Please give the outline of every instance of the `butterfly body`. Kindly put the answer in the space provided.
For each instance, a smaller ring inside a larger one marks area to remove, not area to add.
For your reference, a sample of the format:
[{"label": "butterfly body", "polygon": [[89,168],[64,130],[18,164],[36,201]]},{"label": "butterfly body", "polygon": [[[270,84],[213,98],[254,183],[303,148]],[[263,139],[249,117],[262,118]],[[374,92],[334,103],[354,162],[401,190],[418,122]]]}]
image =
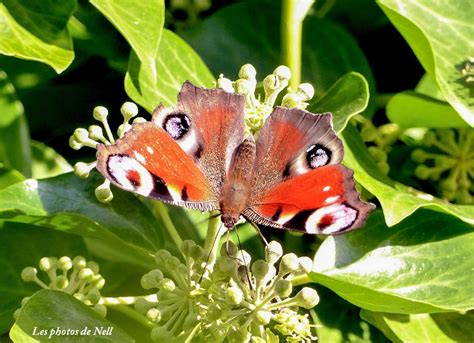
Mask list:
[{"label": "butterfly body", "polygon": [[178,104],[171,109],[160,105],[154,112],[151,122],[136,124],[114,145],[98,145],[97,168],[103,175],[120,188],[176,205],[206,211],[219,210],[222,216],[222,222],[230,230],[242,216],[258,224],[310,233],[327,234],[338,234],[362,226],[373,205],[361,201],[355,189],[351,171],[340,164],[343,154],[343,145],[332,129],[331,114],[327,113],[316,115],[302,110],[277,107],[267,120],[256,138],[245,133],[244,120],[245,100],[243,96],[226,92],[221,89],[203,89],[186,82],[178,96]]}]

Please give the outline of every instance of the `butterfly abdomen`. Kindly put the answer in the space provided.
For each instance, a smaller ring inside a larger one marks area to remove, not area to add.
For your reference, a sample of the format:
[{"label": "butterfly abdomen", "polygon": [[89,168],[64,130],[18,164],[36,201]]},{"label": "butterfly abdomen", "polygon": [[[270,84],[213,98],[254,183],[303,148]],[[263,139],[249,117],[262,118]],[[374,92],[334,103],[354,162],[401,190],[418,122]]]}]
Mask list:
[{"label": "butterfly abdomen", "polygon": [[254,138],[250,136],[239,145],[234,154],[229,169],[227,180],[223,186],[220,201],[220,207],[222,215],[222,221],[227,228],[232,228],[239,219],[240,215],[247,206],[250,193],[250,186],[253,173],[253,168],[256,150]]}]

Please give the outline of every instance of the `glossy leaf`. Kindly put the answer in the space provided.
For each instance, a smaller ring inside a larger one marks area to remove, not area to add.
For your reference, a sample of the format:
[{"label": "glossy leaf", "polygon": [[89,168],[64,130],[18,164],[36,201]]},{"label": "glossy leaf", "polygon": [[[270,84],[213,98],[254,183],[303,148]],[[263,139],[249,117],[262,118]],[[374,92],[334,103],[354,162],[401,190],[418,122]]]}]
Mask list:
[{"label": "glossy leaf", "polygon": [[465,272],[474,269],[474,257],[471,250],[474,245],[474,231],[471,226],[451,216],[423,209],[392,228],[387,228],[381,211],[372,214],[364,228],[345,235],[330,237],[324,241],[314,257],[315,266],[314,272],[309,275],[312,280],[327,287],[357,306],[373,311],[396,313],[427,313],[451,311],[465,311],[474,308],[472,274]]},{"label": "glossy leaf", "polygon": [[118,1],[110,0],[91,0],[91,2],[122,34],[138,57],[145,69],[149,70],[156,79],[155,60],[154,56],[158,53],[160,40],[164,23],[164,0],[141,1],[125,0]]},{"label": "glossy leaf", "polygon": [[354,176],[358,183],[359,183],[379,200],[383,209],[386,222],[388,226],[393,226],[420,208],[427,208],[451,214],[461,219],[467,223],[474,224],[474,205],[455,205],[437,198],[433,196],[392,180],[380,171],[369,153],[358,132],[352,125],[348,125],[342,133],[342,137],[345,143],[345,152],[344,163],[355,172]]},{"label": "glossy leaf", "polygon": [[56,176],[60,174],[71,172],[73,169],[69,163],[60,155],[56,151],[44,144],[40,142],[36,141],[32,141],[32,153],[33,157],[32,170],[32,177],[36,179],[45,178]]},{"label": "glossy leaf", "polygon": [[361,319],[359,315],[360,309],[344,300],[326,288],[318,286],[317,290],[320,300],[317,306],[311,311],[311,315],[315,324],[317,325],[316,330],[318,341],[332,343],[341,342],[387,342],[383,334],[374,327]]},{"label": "glossy leaf", "polygon": [[474,4],[469,1],[454,1],[447,3],[441,0],[376,0],[391,21],[408,42],[428,74],[436,80],[445,98],[456,110],[459,114],[469,125],[474,126],[474,103],[472,99],[472,88],[467,84],[466,77],[462,73],[465,64],[472,55],[472,38],[474,34],[474,27],[471,22],[474,15]]},{"label": "glossy leaf", "polygon": [[6,74],[0,70],[0,163],[3,167],[11,169],[16,169],[28,177],[31,176],[31,154],[29,132],[22,104],[18,99],[13,86],[10,82]]},{"label": "glossy leaf", "polygon": [[[14,321],[13,316],[14,311],[20,307],[21,299],[32,294],[41,289],[37,284],[24,282],[21,278],[21,273],[22,269],[28,266],[32,266],[37,267],[40,259],[46,256],[68,256],[72,257],[80,255],[87,257],[89,255],[83,241],[80,237],[61,232],[46,229],[46,228],[26,224],[6,222],[0,221],[0,228],[0,335],[8,330]],[[39,277],[47,280],[45,275]]]},{"label": "glossy leaf", "polygon": [[74,58],[74,54],[72,40],[66,28],[67,23],[75,8],[75,0],[55,0],[34,2],[26,0],[3,0],[0,4],[0,21],[1,25],[0,48],[0,53],[25,59],[38,61],[50,65],[57,73],[61,73],[70,65]]},{"label": "glossy leaf", "polygon": [[393,342],[470,342],[474,341],[474,332],[472,329],[474,326],[474,314],[472,311],[465,314],[457,313],[416,314],[409,315],[405,314],[396,314],[372,312],[367,310],[361,310],[361,317],[380,329]]},{"label": "glossy leaf", "polygon": [[108,204],[102,204],[95,198],[94,189],[102,181],[98,175],[85,181],[73,174],[64,174],[53,178],[38,180],[28,180],[15,184],[0,191],[0,218],[7,218],[11,221],[30,223],[80,235],[86,237],[99,239],[135,264],[149,266],[152,259],[149,253],[154,252],[163,246],[163,233],[155,219],[147,208],[135,197],[119,190],[114,189],[114,200]]},{"label": "glossy leaf", "polygon": [[320,98],[313,102],[308,106],[308,110],[315,113],[322,112],[332,112],[333,116],[333,125],[336,132],[341,132],[346,126],[350,118],[366,109],[369,99],[369,90],[367,82],[363,76],[359,73],[351,72],[342,77]]},{"label": "glossy leaf", "polygon": [[131,54],[128,71],[125,80],[125,89],[130,97],[150,112],[161,103],[168,106],[176,103],[177,95],[184,81],[188,80],[198,86],[213,87],[214,78],[202,60],[190,46],[178,36],[172,32],[164,29],[161,39],[158,54],[154,56],[155,60],[157,77],[155,79],[151,70],[144,66],[134,53]]},{"label": "glossy leaf", "polygon": [[406,91],[394,95],[389,101],[386,108],[387,116],[391,122],[399,124],[402,128],[421,127],[435,128],[462,127],[467,127],[468,125],[448,103],[432,98],[422,94],[410,91]]},{"label": "glossy leaf", "polygon": [[25,180],[25,177],[19,172],[15,170],[11,170],[4,168],[0,168],[0,190],[7,187],[11,185]]},{"label": "glossy leaf", "polygon": [[[96,312],[76,299],[72,296],[62,292],[49,290],[42,290],[31,297],[31,298],[22,309],[19,316],[10,333],[10,338],[16,342],[61,342],[94,341],[120,343],[123,342],[135,342],[126,333],[107,320],[103,318]],[[41,330],[45,330],[43,335],[39,334]],[[58,331],[63,330],[67,332]]]}]

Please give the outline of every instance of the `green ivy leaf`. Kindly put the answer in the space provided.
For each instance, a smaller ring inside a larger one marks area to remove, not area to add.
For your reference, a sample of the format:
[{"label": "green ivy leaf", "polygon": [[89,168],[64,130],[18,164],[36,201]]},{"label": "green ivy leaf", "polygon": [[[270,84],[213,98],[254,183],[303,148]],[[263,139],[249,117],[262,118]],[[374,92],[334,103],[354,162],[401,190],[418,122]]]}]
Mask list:
[{"label": "green ivy leaf", "polygon": [[177,35],[170,31],[165,29],[161,38],[158,54],[154,56],[155,60],[157,77],[155,79],[151,70],[144,66],[134,53],[132,52],[129,63],[129,67],[125,79],[125,88],[128,95],[148,111],[152,112],[158,104],[162,103],[167,106],[177,103],[176,102],[177,95],[184,81],[188,80],[198,86],[213,87],[214,82],[214,78],[207,67],[201,59],[191,47]]},{"label": "green ivy leaf", "polygon": [[32,141],[31,144],[33,161],[32,166],[32,177],[36,179],[45,178],[56,176],[60,174],[71,172],[73,169],[71,166],[63,157],[50,147],[38,141]]},{"label": "green ivy leaf", "polygon": [[423,210],[411,216],[392,228],[386,228],[381,210],[372,214],[364,228],[345,235],[330,237],[324,241],[314,257],[315,269],[309,276],[312,280],[329,288],[350,302],[362,308],[373,311],[410,314],[415,313],[427,313],[451,311],[465,311],[474,308],[474,286],[471,273],[466,273],[474,268],[474,257],[471,252],[474,241],[474,232],[471,227],[454,217],[431,211]]},{"label": "green ivy leaf", "polygon": [[310,312],[314,322],[317,325],[316,330],[318,341],[323,342],[379,342],[389,342],[384,337],[382,333],[359,317],[360,308],[357,307],[342,299],[326,288],[318,286],[317,291],[320,297],[320,301],[316,307]]},{"label": "green ivy leaf", "polygon": [[154,78],[156,78],[155,60],[154,56],[158,54],[160,40],[164,23],[164,0],[141,1],[127,0],[116,1],[112,0],[91,0],[91,2],[122,34],[128,42],[144,67],[146,69],[150,71]]},{"label": "green ivy leaf", "polygon": [[75,0],[55,0],[34,2],[26,0],[3,0],[0,4],[0,21],[1,25],[0,48],[0,53],[20,58],[42,62],[51,66],[57,73],[61,73],[70,65],[74,58],[73,42],[65,26],[75,9]]},{"label": "green ivy leaf", "polygon": [[447,103],[413,91],[404,91],[393,96],[389,101],[386,108],[387,116],[391,122],[399,124],[403,128],[419,127],[438,128],[445,128],[452,127],[456,128],[469,126],[467,124],[451,106]]},{"label": "green ivy leaf", "polygon": [[393,342],[470,342],[474,341],[474,332],[472,329],[474,326],[474,312],[468,312],[465,314],[455,313],[417,314],[396,314],[372,312],[367,310],[361,310],[361,317],[380,329]]},{"label": "green ivy leaf", "polygon": [[344,163],[350,168],[354,170],[355,179],[359,183],[377,198],[380,202],[384,212],[386,222],[388,226],[393,226],[420,208],[427,208],[451,214],[461,219],[467,223],[474,224],[474,206],[470,205],[455,205],[437,198],[429,194],[422,192],[400,183],[394,181],[380,171],[369,153],[358,132],[352,125],[348,125],[342,133],[342,137],[345,144],[345,152]]},{"label": "green ivy leaf", "polygon": [[0,165],[10,169],[16,169],[29,178],[31,175],[31,154],[29,132],[22,104],[18,99],[13,86],[4,72],[0,70],[0,161]]},{"label": "green ivy leaf", "polygon": [[21,299],[32,294],[40,289],[37,284],[24,282],[21,278],[21,273],[22,269],[28,266],[37,266],[40,259],[46,256],[68,256],[72,257],[80,255],[88,257],[89,254],[83,242],[82,238],[62,232],[50,230],[41,227],[25,224],[0,221],[0,268],[3,272],[0,272],[0,334],[7,332],[13,323],[13,312],[20,307]]},{"label": "green ivy leaf", "polygon": [[15,170],[12,170],[0,167],[0,190],[7,187],[11,185],[25,180],[25,177],[19,172]]},{"label": "green ivy leaf", "polygon": [[[111,342],[115,343],[126,342],[134,342],[134,340],[118,327],[114,326],[111,322],[101,317],[99,314],[70,295],[58,291],[46,290],[42,290],[34,295],[26,304],[20,313],[19,317],[10,332],[10,338],[15,342],[76,342],[80,340],[89,341]],[[64,333],[58,333],[57,329],[64,330],[70,330],[70,334]],[[43,335],[38,334],[42,330],[46,330],[47,334]],[[95,330],[107,330],[102,335]],[[90,328],[90,334],[82,330]]]},{"label": "green ivy leaf", "polygon": [[474,3],[467,1],[455,1],[447,3],[440,0],[376,0],[394,25],[404,37],[429,75],[435,79],[447,101],[454,107],[459,114],[470,126],[474,126],[474,103],[472,99],[472,86],[468,86],[461,71],[469,57],[473,57],[472,37],[474,37],[474,28],[472,21],[474,14]]},{"label": "green ivy leaf", "polygon": [[366,109],[369,101],[369,89],[368,84],[363,75],[355,72],[350,72],[339,79],[322,97],[311,103],[308,107],[308,111],[317,113],[320,112],[332,112],[333,116],[333,125],[336,132],[340,133],[346,126],[350,118]]},{"label": "green ivy leaf", "polygon": [[163,247],[164,237],[160,225],[149,211],[137,198],[118,189],[114,189],[114,200],[108,204],[102,204],[95,198],[94,189],[103,179],[96,174],[87,180],[83,180],[71,173],[47,179],[39,180],[28,180],[15,184],[0,191],[0,218],[6,218],[11,221],[30,223],[44,226],[86,237],[100,239],[110,248],[126,260],[142,266],[149,267],[153,260],[150,254]]}]

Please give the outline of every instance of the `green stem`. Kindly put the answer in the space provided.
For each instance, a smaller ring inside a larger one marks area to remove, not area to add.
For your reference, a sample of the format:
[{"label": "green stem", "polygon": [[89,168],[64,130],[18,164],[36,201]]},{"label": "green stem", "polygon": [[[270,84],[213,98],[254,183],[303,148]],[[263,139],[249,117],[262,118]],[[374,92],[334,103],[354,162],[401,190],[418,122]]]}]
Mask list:
[{"label": "green stem", "polygon": [[127,306],[115,306],[114,309],[129,317],[143,326],[147,328],[152,328],[156,326],[155,324],[151,322],[144,316],[138,313],[138,312],[131,308]]},{"label": "green stem", "polygon": [[290,68],[292,75],[290,82],[290,87],[295,90],[300,83],[301,77],[301,59],[302,25],[304,19],[309,9],[315,1],[313,0],[282,0],[281,33],[283,58],[283,64]]},{"label": "green stem", "polygon": [[291,281],[293,286],[297,286],[309,283],[313,282],[312,281],[306,274],[304,275],[302,275],[294,277]]},{"label": "green stem", "polygon": [[315,12],[315,16],[318,18],[322,18],[326,16],[326,15],[332,8],[335,5],[336,1],[337,0],[325,0],[322,6]]},{"label": "green stem", "polygon": [[156,201],[154,202],[153,203],[153,209],[156,214],[160,217],[163,222],[168,233],[175,244],[178,248],[179,250],[182,244],[182,240],[180,236],[169,215],[168,210],[162,202]]},{"label": "green stem", "polygon": [[219,241],[222,236],[226,230],[223,226],[221,221],[220,216],[216,216],[216,212],[212,212],[208,215],[210,216],[209,220],[208,227],[204,244],[204,249],[209,256],[209,263],[214,263],[217,256],[217,250],[219,246]]}]

